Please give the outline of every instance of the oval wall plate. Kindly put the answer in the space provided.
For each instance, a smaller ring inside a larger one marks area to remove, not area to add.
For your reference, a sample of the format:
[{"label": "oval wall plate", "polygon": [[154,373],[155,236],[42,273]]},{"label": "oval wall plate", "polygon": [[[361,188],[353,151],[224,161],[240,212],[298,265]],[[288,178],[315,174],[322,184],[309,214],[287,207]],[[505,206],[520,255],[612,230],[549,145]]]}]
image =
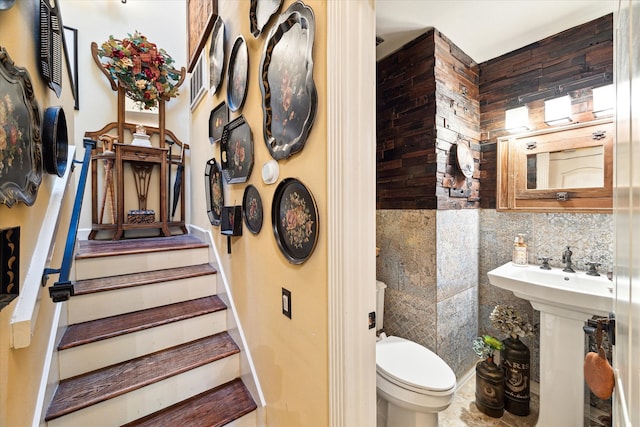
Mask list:
[{"label": "oval wall plate", "polygon": [[245,100],[247,92],[247,86],[249,67],[249,56],[247,46],[244,37],[238,36],[235,41],[232,49],[229,60],[227,84],[227,102],[229,109],[233,112],[238,111],[242,106]]},{"label": "oval wall plate", "polygon": [[222,19],[219,15],[216,19],[212,32],[209,54],[210,79],[209,83],[211,95],[216,94],[222,85],[225,65],[225,57],[224,40],[225,26]]}]

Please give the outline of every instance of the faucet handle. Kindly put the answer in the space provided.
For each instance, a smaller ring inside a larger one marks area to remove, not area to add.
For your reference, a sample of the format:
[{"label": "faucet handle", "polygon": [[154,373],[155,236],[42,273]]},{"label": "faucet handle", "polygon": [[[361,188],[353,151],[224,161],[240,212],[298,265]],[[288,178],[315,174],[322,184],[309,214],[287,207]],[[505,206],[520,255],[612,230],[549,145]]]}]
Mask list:
[{"label": "faucet handle", "polygon": [[540,269],[547,270],[551,270],[551,268],[548,263],[549,263],[549,261],[553,260],[552,258],[548,257],[539,257],[538,260],[542,261],[542,266],[541,264]]},{"label": "faucet handle", "polygon": [[593,261],[588,261],[584,263],[589,266],[589,269],[586,274],[592,276],[600,276],[600,275],[597,270],[597,267],[601,266],[601,264],[597,262]]}]

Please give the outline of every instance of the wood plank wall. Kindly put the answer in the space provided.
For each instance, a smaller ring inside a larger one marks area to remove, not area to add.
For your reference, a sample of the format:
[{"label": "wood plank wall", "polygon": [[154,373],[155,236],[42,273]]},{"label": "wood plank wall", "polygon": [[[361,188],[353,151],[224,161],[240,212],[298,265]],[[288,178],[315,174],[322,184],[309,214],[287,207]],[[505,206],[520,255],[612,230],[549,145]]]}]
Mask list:
[{"label": "wood plank wall", "polygon": [[[508,134],[504,129],[504,111],[517,103],[519,96],[528,95],[535,98],[565,85],[577,84],[578,89],[566,91],[572,96],[573,121],[592,121],[592,88],[606,83],[603,79],[613,76],[613,16],[608,15],[478,65],[438,30],[430,30],[379,62],[377,68],[377,209],[430,209],[495,208],[497,168],[496,147],[497,138]],[[469,144],[476,159],[476,171],[471,180],[466,180],[457,172],[452,147],[458,142]],[[528,102],[532,130],[547,128],[544,122],[544,97]]]},{"label": "wood plank wall", "polygon": [[470,146],[475,157],[479,162],[479,135],[478,70],[476,64],[453,43],[436,30],[430,30],[406,45],[400,50],[378,62],[377,71],[377,209],[454,209],[479,207],[479,171],[470,179],[465,179],[456,167],[453,147],[459,142]]},{"label": "wood plank wall", "polygon": [[[613,75],[613,15],[608,15],[557,34],[502,56],[480,64],[480,127],[482,131],[480,149],[481,208],[496,208],[497,156],[497,138],[508,135],[504,128],[505,109],[515,106],[519,97],[526,96],[533,101],[527,102],[531,131],[549,128],[544,122],[544,99],[569,94],[572,100],[572,118],[574,122],[592,121],[592,88],[606,84],[606,79],[611,79]],[[574,87],[574,90],[562,91],[562,87]]]}]

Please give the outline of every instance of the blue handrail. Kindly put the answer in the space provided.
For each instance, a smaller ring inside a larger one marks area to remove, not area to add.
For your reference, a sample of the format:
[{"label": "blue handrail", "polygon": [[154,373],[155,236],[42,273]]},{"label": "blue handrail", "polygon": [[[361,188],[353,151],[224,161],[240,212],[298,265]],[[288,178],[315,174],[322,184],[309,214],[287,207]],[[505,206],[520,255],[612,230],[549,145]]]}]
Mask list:
[{"label": "blue handrail", "polygon": [[83,143],[85,150],[83,161],[81,162],[73,160],[74,163],[81,163],[82,167],[75,199],[62,262],[60,269],[45,268],[43,273],[42,282],[42,286],[46,285],[49,275],[59,273],[59,279],[49,289],[50,296],[54,302],[60,302],[67,301],[70,297],[74,295],[74,286],[69,279],[74,253],[75,246],[80,219],[80,215],[81,211],[92,152],[96,145],[96,141],[87,138],[83,138]]}]

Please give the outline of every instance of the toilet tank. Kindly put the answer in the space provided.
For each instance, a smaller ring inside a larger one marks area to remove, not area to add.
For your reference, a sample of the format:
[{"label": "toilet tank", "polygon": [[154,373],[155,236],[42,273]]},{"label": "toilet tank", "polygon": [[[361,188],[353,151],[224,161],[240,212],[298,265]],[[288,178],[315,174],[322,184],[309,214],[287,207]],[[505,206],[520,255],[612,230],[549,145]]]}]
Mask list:
[{"label": "toilet tank", "polygon": [[376,331],[383,329],[384,323],[383,325],[384,311],[384,299],[385,289],[387,286],[384,282],[376,281]]}]

